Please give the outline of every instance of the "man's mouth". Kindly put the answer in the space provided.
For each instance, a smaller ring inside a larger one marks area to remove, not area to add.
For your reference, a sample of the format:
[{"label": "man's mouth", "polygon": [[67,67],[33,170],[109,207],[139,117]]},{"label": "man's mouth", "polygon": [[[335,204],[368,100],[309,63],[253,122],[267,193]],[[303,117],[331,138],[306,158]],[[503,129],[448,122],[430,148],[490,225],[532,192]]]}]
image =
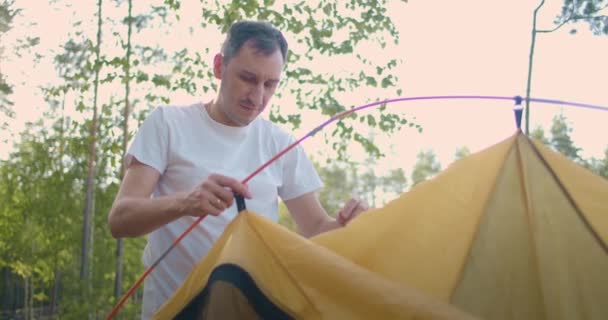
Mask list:
[{"label": "man's mouth", "polygon": [[241,103],[240,106],[248,110],[254,110],[256,109],[254,105],[243,103]]}]

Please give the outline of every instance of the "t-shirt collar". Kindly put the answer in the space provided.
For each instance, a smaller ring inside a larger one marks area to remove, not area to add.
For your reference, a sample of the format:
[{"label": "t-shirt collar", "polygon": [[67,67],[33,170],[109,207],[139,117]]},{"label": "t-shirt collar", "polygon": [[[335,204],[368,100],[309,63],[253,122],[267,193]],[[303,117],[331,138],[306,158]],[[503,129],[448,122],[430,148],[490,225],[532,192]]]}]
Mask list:
[{"label": "t-shirt collar", "polygon": [[233,136],[238,136],[246,134],[251,126],[257,119],[253,120],[249,125],[240,127],[236,126],[229,126],[221,123],[213,119],[210,115],[207,109],[206,104],[201,102],[198,109],[200,110],[203,117],[205,121],[209,123],[212,128],[223,134]]}]

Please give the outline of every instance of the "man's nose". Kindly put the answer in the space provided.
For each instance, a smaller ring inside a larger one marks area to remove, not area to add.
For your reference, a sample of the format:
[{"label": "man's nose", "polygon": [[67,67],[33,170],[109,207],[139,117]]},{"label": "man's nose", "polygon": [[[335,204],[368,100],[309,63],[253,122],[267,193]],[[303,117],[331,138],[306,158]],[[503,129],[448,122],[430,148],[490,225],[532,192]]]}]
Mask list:
[{"label": "man's nose", "polygon": [[256,108],[262,106],[263,102],[264,92],[264,85],[262,84],[260,85],[256,85],[251,89],[249,99],[250,97],[251,102],[255,104]]}]

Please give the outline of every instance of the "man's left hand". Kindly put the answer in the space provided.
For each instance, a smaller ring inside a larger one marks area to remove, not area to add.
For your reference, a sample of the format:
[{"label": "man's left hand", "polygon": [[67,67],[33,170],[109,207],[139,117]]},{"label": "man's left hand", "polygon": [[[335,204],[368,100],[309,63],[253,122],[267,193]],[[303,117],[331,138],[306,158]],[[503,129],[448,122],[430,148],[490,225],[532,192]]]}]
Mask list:
[{"label": "man's left hand", "polygon": [[369,205],[363,200],[355,197],[356,198],[351,198],[339,212],[337,216],[337,220],[341,225],[345,225],[361,213],[369,209]]}]

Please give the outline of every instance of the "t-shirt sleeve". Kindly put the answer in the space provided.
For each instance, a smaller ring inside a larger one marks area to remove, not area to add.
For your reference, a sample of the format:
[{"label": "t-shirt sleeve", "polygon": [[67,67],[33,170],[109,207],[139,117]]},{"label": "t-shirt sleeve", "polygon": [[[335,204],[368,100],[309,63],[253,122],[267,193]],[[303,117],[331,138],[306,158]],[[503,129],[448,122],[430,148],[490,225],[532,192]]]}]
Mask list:
[{"label": "t-shirt sleeve", "polygon": [[158,107],[153,110],[146,118],[138,130],[129,148],[125,157],[125,167],[128,168],[135,157],[140,162],[149,166],[155,169],[161,174],[166,170],[168,159],[168,149],[169,133],[166,121],[165,121],[162,107]]},{"label": "t-shirt sleeve", "polygon": [[310,192],[315,191],[323,187],[322,181],[312,163],[301,146],[299,145],[287,152],[282,160],[283,182],[278,191],[280,197],[284,200],[289,200]]}]

